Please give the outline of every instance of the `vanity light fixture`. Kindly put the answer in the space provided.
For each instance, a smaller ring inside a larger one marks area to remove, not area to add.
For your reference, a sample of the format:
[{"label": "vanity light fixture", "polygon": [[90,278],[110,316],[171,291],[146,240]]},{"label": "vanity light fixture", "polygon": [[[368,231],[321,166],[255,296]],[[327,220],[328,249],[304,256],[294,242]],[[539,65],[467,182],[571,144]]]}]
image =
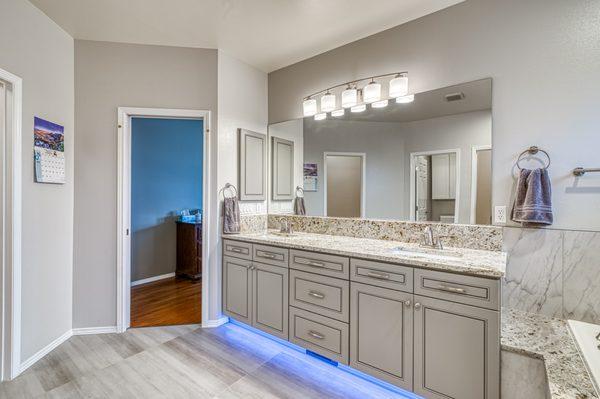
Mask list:
[{"label": "vanity light fixture", "polygon": [[328,91],[326,94],[321,97],[321,112],[330,112],[336,109],[336,96]]},{"label": "vanity light fixture", "polygon": [[348,88],[341,93],[341,104],[343,108],[349,108],[357,104],[358,102],[358,90],[355,88],[351,88],[349,85]]},{"label": "vanity light fixture", "polygon": [[388,105],[388,101],[386,98],[385,100],[381,100],[376,102],[374,102],[371,104],[372,108],[383,108],[387,106]]},{"label": "vanity light fixture", "polygon": [[326,119],[327,114],[323,112],[324,113],[319,113],[314,115],[314,120],[318,121]]},{"label": "vanity light fixture", "polygon": [[368,103],[372,103],[380,100],[381,98],[381,83],[376,83],[373,79],[370,83],[363,88],[363,96],[364,102]]},{"label": "vanity light fixture", "polygon": [[345,112],[345,109],[343,108],[341,109],[335,110],[331,112],[331,116],[335,117],[339,117],[344,116]]},{"label": "vanity light fixture", "polygon": [[355,106],[354,106],[350,108],[351,112],[354,113],[358,113],[362,112],[366,110],[366,104],[360,104]]},{"label": "vanity light fixture", "polygon": [[389,82],[389,98],[395,98],[404,96],[408,94],[408,76],[399,74]]},{"label": "vanity light fixture", "polygon": [[316,114],[317,112],[317,103],[316,99],[310,98],[308,98],[303,101],[303,113],[305,117],[308,116],[312,116]]},{"label": "vanity light fixture", "polygon": [[396,98],[396,103],[403,104],[412,103],[414,100],[414,94],[410,94],[410,95],[403,96]]}]

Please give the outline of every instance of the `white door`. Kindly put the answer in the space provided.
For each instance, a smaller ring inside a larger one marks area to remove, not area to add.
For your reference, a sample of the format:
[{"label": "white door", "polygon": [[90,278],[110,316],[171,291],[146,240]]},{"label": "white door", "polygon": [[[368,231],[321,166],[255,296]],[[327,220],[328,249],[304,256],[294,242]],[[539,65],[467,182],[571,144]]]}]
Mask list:
[{"label": "white door", "polygon": [[416,156],[416,174],[415,172],[416,179],[416,196],[415,200],[416,212],[416,221],[428,221],[430,216],[429,191],[430,172],[429,174],[430,156]]}]

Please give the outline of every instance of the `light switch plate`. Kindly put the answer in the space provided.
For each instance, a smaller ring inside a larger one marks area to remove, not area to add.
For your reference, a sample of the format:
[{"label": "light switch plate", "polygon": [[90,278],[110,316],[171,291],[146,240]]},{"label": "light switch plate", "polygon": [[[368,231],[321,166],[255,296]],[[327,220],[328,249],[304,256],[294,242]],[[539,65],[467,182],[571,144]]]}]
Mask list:
[{"label": "light switch plate", "polygon": [[494,218],[494,222],[500,224],[506,224],[507,219],[506,210],[506,206],[495,206]]}]

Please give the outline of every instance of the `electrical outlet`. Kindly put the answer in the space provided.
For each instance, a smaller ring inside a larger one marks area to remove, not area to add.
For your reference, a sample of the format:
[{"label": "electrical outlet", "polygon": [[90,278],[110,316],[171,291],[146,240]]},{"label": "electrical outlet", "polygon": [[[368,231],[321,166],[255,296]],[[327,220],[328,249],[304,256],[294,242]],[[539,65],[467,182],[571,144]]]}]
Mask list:
[{"label": "electrical outlet", "polygon": [[494,219],[495,223],[502,224],[506,224],[507,219],[506,210],[506,206],[495,206],[495,215]]}]

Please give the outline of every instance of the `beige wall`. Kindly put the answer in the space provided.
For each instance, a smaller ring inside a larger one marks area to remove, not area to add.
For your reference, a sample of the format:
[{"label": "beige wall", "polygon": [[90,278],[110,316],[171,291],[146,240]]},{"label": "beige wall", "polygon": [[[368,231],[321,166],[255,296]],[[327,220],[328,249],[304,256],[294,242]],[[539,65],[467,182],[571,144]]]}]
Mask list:
[{"label": "beige wall", "polygon": [[[213,114],[212,129],[217,132],[217,121],[215,117],[217,110],[217,50],[108,43],[76,40],[75,45],[75,122],[79,137],[76,148],[75,165],[75,210],[74,231],[73,324],[74,328],[83,327],[116,326],[116,288],[117,140],[117,107],[122,106],[211,110]],[[216,151],[216,139],[212,145]]]},{"label": "beige wall", "polygon": [[411,91],[418,92],[487,77],[493,77],[493,203],[510,207],[514,183],[512,173],[516,156],[529,145],[539,145],[551,154],[556,228],[600,230],[600,177],[589,175],[577,182],[569,173],[577,165],[598,166],[597,149],[600,145],[598,105],[600,101],[600,47],[600,2],[591,0],[572,2],[557,0],[468,0],[463,3],[339,48],[271,73],[269,77],[269,122],[273,123],[300,117],[302,97],[333,84],[365,76],[399,70],[409,70]]},{"label": "beige wall", "polygon": [[[0,67],[23,78],[22,201],[22,283],[21,358],[23,362],[70,329],[72,321],[72,277],[74,172],[73,163],[75,140],[74,134],[73,39],[40,11],[24,0],[1,0],[0,8]],[[65,131],[66,184],[61,185],[33,183],[33,125],[34,115],[64,125]]]}]

